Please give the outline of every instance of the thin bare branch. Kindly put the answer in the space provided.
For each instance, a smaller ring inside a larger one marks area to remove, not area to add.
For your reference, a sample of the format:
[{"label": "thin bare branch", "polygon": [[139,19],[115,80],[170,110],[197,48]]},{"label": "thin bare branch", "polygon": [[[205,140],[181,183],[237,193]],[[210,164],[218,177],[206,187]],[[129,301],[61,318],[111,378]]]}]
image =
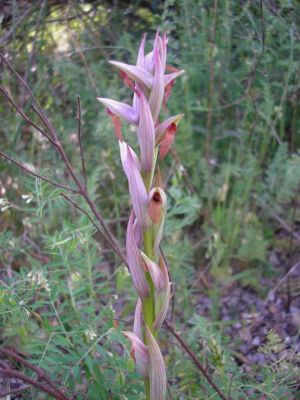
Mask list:
[{"label": "thin bare branch", "polygon": [[174,336],[181,346],[183,350],[187,353],[192,360],[196,366],[200,371],[209,384],[223,400],[229,400],[229,399],[225,397],[225,396],[214,382],[207,372],[205,368],[194,353],[181,337],[175,330],[174,327],[165,320],[164,323],[169,332]]},{"label": "thin bare branch", "polygon": [[[42,122],[46,129],[47,128],[49,131],[49,127],[47,121],[46,122],[44,116],[41,112],[40,109],[36,107],[34,103],[31,106],[32,109],[39,118],[41,122]],[[49,139],[55,147],[57,145],[56,141],[55,141],[51,139],[51,140]]]},{"label": "thin bare branch", "polygon": [[[67,19],[65,19],[65,24],[70,34],[70,38],[73,43],[74,47],[78,53],[82,61],[87,74],[87,78],[88,78],[95,93],[98,98],[99,96],[99,92],[92,72],[85,57],[78,44],[77,36],[75,32],[71,29],[67,20]],[[67,18],[72,5],[71,2],[70,2],[67,8],[66,14],[65,17],[66,18]]]},{"label": "thin bare branch", "polygon": [[189,175],[186,169],[183,165],[177,152],[174,148],[171,148],[171,153],[174,159],[177,166],[182,174],[191,193],[195,194],[196,192],[195,188],[194,188],[192,183],[189,177]]},{"label": "thin bare branch", "polygon": [[[46,139],[54,145],[55,145],[54,141],[50,138],[46,132],[45,132],[28,117],[24,112],[15,102],[5,89],[1,86],[0,85],[0,90],[1,92],[9,102],[16,110],[19,114],[24,120],[26,122],[32,126],[45,137],[46,137]],[[36,112],[35,108],[34,111]]]},{"label": "thin bare branch", "polygon": [[[33,11],[34,7],[29,7],[24,13],[23,15],[22,15],[13,23],[11,28],[9,29],[6,28],[6,32],[5,35],[3,35],[0,41],[0,45],[3,45],[9,38],[14,32],[17,26],[30,15],[33,15]],[[5,32],[5,29],[4,30]]]},{"label": "thin bare branch", "polygon": [[[78,191],[71,189],[67,189],[75,193],[80,193],[83,197],[97,220],[101,226],[108,242],[121,258],[123,262],[127,263],[125,255],[120,245],[112,232],[106,223],[103,217],[92,200],[89,196],[86,186],[83,186],[66,154],[64,149],[58,137],[55,129],[51,122],[39,104],[35,96],[29,86],[8,61],[0,52],[0,57],[9,69],[16,77],[18,81],[28,92],[36,104],[33,109],[40,119],[50,132],[51,138],[46,134],[46,136],[53,145],[60,156],[68,171],[72,179],[78,188]],[[38,176],[28,169],[8,156],[4,153],[2,153],[3,156],[16,164],[24,171],[41,179],[46,180],[45,178]],[[31,124],[31,122],[18,106],[15,106],[17,112],[26,117],[26,121]],[[48,182],[65,189],[66,187],[48,180]],[[10,102],[11,98],[6,96]],[[45,135],[45,132],[38,130]]]},{"label": "thin bare branch", "polygon": [[216,60],[213,54],[215,46],[217,25],[218,4],[218,0],[214,0],[212,8],[212,18],[210,30],[209,40],[210,44],[209,61],[209,78],[208,95],[207,106],[208,110],[206,117],[206,129],[205,152],[205,156],[207,164],[208,170],[208,178],[207,182],[208,186],[208,216],[212,211],[212,169],[211,160],[213,128],[213,114],[211,110],[214,104],[215,90],[216,70],[215,72],[216,64]]},{"label": "thin bare branch", "polygon": [[27,83],[17,72],[14,68],[4,56],[0,52],[0,57],[1,59],[12,73],[16,76],[17,79],[20,83],[28,92],[37,105],[40,110],[41,113],[44,117],[46,121],[47,119],[47,118],[43,110],[39,104],[39,103],[31,89]]},{"label": "thin bare branch", "polygon": [[91,13],[96,11],[97,9],[97,3],[96,6],[92,7],[90,10],[86,11],[82,11],[82,13],[81,14],[77,14],[75,15],[62,18],[58,18],[54,19],[45,20],[45,23],[51,23],[64,22],[76,19],[82,16],[86,16]]},{"label": "thin bare branch", "polygon": [[88,213],[87,211],[86,211],[74,201],[66,195],[63,193],[61,193],[61,196],[67,201],[75,208],[77,209],[85,215],[87,216],[87,217],[98,232],[103,236],[104,236],[103,232],[92,218]]},{"label": "thin bare branch", "polygon": [[113,249],[120,257],[127,266],[127,261],[122,250],[121,253],[119,247],[115,246],[114,243],[110,242],[105,234],[101,228],[100,230],[100,228],[89,214],[89,213],[82,208],[78,203],[69,198],[70,197],[63,193],[61,193],[61,196],[67,201],[75,208],[77,209],[85,215],[87,216],[87,217],[95,228],[111,246]]},{"label": "thin bare branch", "polygon": [[27,368],[33,371],[37,376],[39,380],[43,380],[51,387],[55,390],[58,390],[55,385],[54,382],[52,382],[43,369],[37,367],[29,362],[13,350],[12,349],[4,348],[0,348],[0,354],[2,353],[3,354],[7,357],[9,357],[23,365]]},{"label": "thin bare branch", "polygon": [[12,389],[9,391],[2,393],[0,393],[0,398],[4,398],[8,396],[22,392],[27,390],[31,388],[31,386],[29,385],[24,385],[16,389]]},{"label": "thin bare branch", "polygon": [[70,399],[61,392],[57,390],[55,390],[44,383],[39,382],[18,371],[8,368],[5,369],[0,369],[0,376],[3,376],[18,379],[32,386],[37,388],[53,397],[58,400],[68,400]]},{"label": "thin bare branch", "polygon": [[78,127],[77,131],[78,135],[78,139],[80,148],[81,161],[82,167],[82,171],[84,179],[85,188],[87,188],[87,178],[86,173],[84,156],[82,143],[81,124],[82,126],[81,114],[82,116],[81,109],[81,100],[79,95],[77,95],[77,114],[76,118],[78,122]]},{"label": "thin bare branch", "polygon": [[103,230],[107,236],[106,239],[110,244],[111,246],[117,253],[125,264],[127,265],[127,260],[125,255],[122,249],[117,240],[109,228],[104,219],[97,209],[94,203],[90,198],[87,192],[87,191],[82,189],[81,193],[88,205],[91,210],[103,229]]},{"label": "thin bare branch", "polygon": [[300,261],[298,261],[294,266],[289,269],[289,270],[282,278],[277,284],[268,294],[264,303],[266,303],[273,293],[275,293],[277,290],[290,276],[300,265]]},{"label": "thin bare branch", "polygon": [[268,206],[268,204],[263,201],[264,200],[259,199],[259,203],[264,209],[268,211],[271,216],[283,227],[285,231],[292,235],[292,237],[298,241],[300,241],[300,235],[296,232],[293,229],[290,225],[273,210]]},{"label": "thin bare branch", "polygon": [[64,185],[58,183],[49,179],[34,172],[25,166],[8,155],[0,150],[0,156],[1,156],[13,163],[26,173],[44,181],[45,181],[54,186],[71,192],[75,194],[79,194],[80,193],[76,190],[71,188],[71,187]]},{"label": "thin bare branch", "polygon": [[[13,377],[22,380],[30,385],[35,387],[52,396],[58,400],[68,400],[68,398],[61,390],[57,388],[53,381],[49,378],[44,370],[35,366],[22,357],[22,356],[11,349],[5,348],[0,348],[0,354],[17,362],[21,364],[32,371],[37,375],[37,381],[29,377],[21,372],[15,370],[9,367],[3,362],[1,364],[0,375],[7,377]],[[41,382],[44,381],[45,383]]]}]

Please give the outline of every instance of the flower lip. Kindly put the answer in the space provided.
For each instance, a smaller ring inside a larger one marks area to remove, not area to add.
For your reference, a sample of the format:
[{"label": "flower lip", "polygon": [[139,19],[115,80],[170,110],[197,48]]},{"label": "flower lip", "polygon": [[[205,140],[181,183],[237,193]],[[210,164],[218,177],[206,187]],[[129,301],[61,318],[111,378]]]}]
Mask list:
[{"label": "flower lip", "polygon": [[167,203],[166,195],[164,191],[161,187],[155,187],[150,191],[149,198],[149,216],[153,223],[157,224],[162,222],[164,218],[166,209],[166,201]]},{"label": "flower lip", "polygon": [[160,195],[159,191],[157,191],[153,194],[152,199],[153,201],[157,203],[161,203],[162,201],[161,195]]},{"label": "flower lip", "polygon": [[156,137],[156,145],[157,145],[163,140],[165,135],[166,135],[168,129],[174,122],[177,126],[183,117],[185,115],[183,114],[177,114],[179,115],[172,116],[168,118],[156,127],[155,135]]}]

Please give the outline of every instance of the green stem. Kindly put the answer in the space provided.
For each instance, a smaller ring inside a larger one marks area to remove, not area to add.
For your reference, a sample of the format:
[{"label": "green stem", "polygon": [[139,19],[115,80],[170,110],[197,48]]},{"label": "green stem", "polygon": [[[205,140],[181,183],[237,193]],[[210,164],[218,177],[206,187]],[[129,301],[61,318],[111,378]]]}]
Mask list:
[{"label": "green stem", "polygon": [[[158,333],[154,331],[153,326],[155,319],[155,289],[149,272],[146,272],[146,278],[148,283],[149,289],[149,297],[143,299],[142,305],[143,307],[144,322],[150,330],[154,336]],[[150,227],[144,231],[143,238],[143,251],[150,259],[154,260],[155,256],[153,246],[154,248],[154,241],[152,228]],[[147,173],[142,174],[144,182],[147,192],[150,192],[155,168],[157,159],[158,150],[156,147],[155,151],[152,171]],[[150,381],[148,377],[144,379],[145,388],[146,400],[151,400],[150,395]],[[144,342],[147,346],[147,341],[146,330],[144,330]]]},{"label": "green stem", "polygon": [[[143,306],[144,320],[151,332],[153,331],[153,325],[155,318],[155,300],[154,296],[155,292],[153,283],[149,272],[146,272],[146,278],[149,286],[150,292],[150,296],[143,300]],[[153,259],[153,244],[152,229],[150,228],[144,231],[144,251],[147,256],[151,259]],[[145,336],[145,343],[147,343],[147,339]]]},{"label": "green stem", "polygon": [[[150,291],[149,297],[143,299],[143,306],[144,322],[155,336],[156,333],[153,329],[153,324],[155,320],[155,292],[153,283],[149,272],[146,272],[146,277]],[[144,247],[144,252],[149,258],[153,259],[154,254],[153,253],[153,240],[152,229],[150,228],[146,230],[145,229],[143,241]],[[150,395],[150,382],[148,378],[144,379],[145,388],[146,400],[151,400]],[[144,341],[147,346],[147,340],[146,331],[144,331]]]},{"label": "green stem", "polygon": [[146,400],[151,400],[150,395],[150,384],[149,379],[144,378],[146,379],[144,379],[145,388]]}]

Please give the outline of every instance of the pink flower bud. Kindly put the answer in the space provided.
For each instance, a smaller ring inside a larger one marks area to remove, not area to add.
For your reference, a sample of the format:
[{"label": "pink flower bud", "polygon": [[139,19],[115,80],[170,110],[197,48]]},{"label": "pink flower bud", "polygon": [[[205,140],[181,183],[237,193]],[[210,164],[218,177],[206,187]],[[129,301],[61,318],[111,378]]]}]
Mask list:
[{"label": "pink flower bud", "polygon": [[161,57],[163,70],[164,72],[165,68],[167,51],[166,44],[167,46],[167,38],[165,32],[163,35],[162,40],[159,34],[159,29],[156,34],[156,36],[154,42],[153,50],[145,56],[144,62],[144,66],[147,70],[153,74],[154,74],[155,68],[155,52],[158,50],[160,57]]}]

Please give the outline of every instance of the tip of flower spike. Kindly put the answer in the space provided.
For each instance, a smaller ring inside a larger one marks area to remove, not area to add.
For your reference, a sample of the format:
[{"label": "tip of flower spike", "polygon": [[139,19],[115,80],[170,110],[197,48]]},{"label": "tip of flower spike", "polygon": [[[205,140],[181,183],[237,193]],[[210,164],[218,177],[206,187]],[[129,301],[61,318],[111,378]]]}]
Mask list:
[{"label": "tip of flower spike", "polygon": [[169,43],[168,42],[167,33],[165,32],[164,31],[162,39],[165,44]]},{"label": "tip of flower spike", "polygon": [[142,38],[138,54],[137,58],[137,62],[136,65],[143,68],[145,67],[145,56],[144,52],[145,48],[146,36],[147,36],[145,32],[142,37]]}]

